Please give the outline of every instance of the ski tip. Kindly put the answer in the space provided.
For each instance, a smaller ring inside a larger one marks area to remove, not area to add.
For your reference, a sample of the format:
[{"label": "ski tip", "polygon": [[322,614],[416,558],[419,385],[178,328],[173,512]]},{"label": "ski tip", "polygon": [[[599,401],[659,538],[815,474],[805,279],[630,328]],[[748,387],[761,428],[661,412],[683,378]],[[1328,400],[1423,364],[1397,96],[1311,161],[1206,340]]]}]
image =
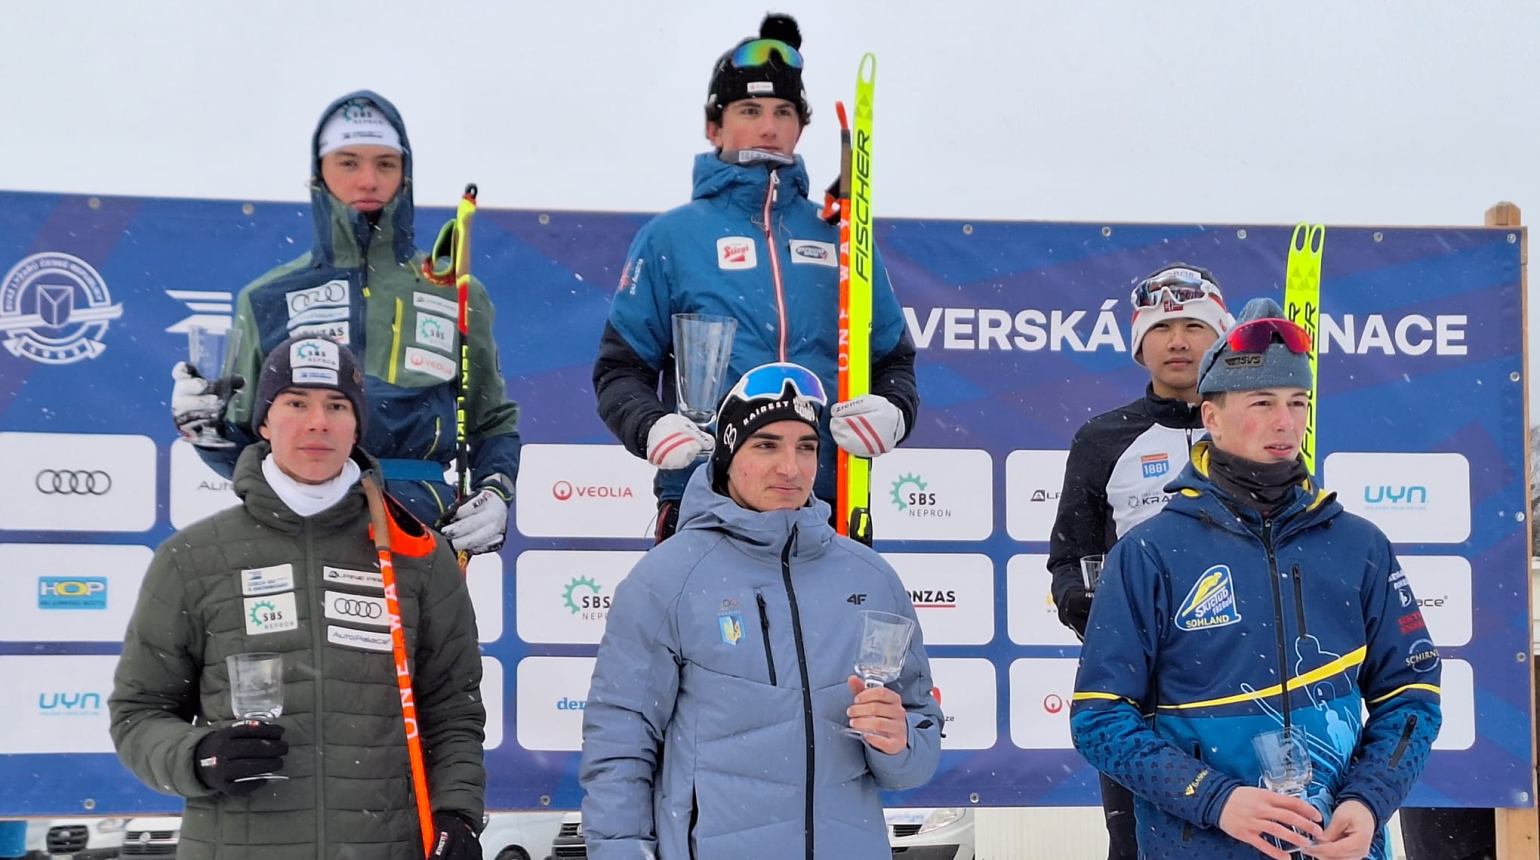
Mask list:
[{"label": "ski tip", "polygon": [[874,83],[876,72],[876,58],[874,53],[868,52],[862,56],[858,73],[858,81],[869,84]]},{"label": "ski tip", "polygon": [[843,101],[836,101],[835,107],[840,127],[842,131],[849,131],[848,115]]},{"label": "ski tip", "polygon": [[474,183],[469,183],[466,186],[463,196],[473,201],[475,200],[478,194],[478,186]]}]

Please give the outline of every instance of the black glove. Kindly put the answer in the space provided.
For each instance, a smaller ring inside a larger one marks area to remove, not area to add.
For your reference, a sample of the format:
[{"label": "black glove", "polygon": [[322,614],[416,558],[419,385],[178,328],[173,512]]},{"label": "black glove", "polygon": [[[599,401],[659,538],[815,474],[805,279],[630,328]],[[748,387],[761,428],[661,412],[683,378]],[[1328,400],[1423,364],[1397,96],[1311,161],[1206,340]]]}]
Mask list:
[{"label": "black glove", "polygon": [[282,757],[287,754],[289,747],[282,739],[285,729],[280,725],[247,719],[219,729],[203,737],[196,746],[194,757],[199,779],[208,787],[223,794],[238,796],[249,794],[266,781],[247,779],[263,774],[279,772],[283,765]]},{"label": "black glove", "polygon": [[1093,597],[1081,586],[1072,586],[1066,593],[1063,600],[1057,602],[1057,611],[1060,622],[1074,630],[1083,639],[1087,628]]},{"label": "black glove", "polygon": [[437,812],[432,815],[435,834],[432,852],[429,856],[429,860],[483,860],[482,848],[474,827],[462,814],[455,812]]}]

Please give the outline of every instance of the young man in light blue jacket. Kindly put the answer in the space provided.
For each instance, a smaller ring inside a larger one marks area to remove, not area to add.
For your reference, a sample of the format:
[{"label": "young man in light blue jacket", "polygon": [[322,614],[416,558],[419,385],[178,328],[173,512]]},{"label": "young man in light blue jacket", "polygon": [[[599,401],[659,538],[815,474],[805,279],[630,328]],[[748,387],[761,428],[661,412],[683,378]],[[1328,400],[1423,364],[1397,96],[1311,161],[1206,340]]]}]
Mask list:
[{"label": "young man in light blue jacket", "polygon": [[[914,788],[930,779],[939,761],[942,718],[917,622],[897,681],[869,689],[851,672],[861,636],[861,610],[880,610],[916,620],[911,600],[896,573],[875,551],[833,532],[827,504],[811,496],[819,461],[819,416],[828,401],[817,375],[799,365],[780,363],[752,368],[721,404],[714,452],[709,465],[696,470],[684,495],[677,535],[648,552],[616,590],[585,708],[581,770],[585,839],[591,860],[804,858],[808,860],[887,860],[891,857],[878,791]],[[845,733],[847,727],[877,733],[862,740]]]}]

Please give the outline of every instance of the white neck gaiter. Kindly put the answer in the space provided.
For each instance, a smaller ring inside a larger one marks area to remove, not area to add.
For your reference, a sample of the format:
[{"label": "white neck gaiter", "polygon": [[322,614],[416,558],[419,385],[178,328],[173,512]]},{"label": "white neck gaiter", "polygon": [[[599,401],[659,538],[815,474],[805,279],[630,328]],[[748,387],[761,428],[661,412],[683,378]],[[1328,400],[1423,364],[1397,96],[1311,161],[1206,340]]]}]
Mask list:
[{"label": "white neck gaiter", "polygon": [[329,481],[319,484],[307,484],[299,482],[284,473],[277,465],[271,453],[262,462],[263,474],[278,497],[293,511],[301,517],[310,517],[326,510],[338,503],[359,479],[361,474],[359,466],[351,459],[346,461],[340,474]]}]

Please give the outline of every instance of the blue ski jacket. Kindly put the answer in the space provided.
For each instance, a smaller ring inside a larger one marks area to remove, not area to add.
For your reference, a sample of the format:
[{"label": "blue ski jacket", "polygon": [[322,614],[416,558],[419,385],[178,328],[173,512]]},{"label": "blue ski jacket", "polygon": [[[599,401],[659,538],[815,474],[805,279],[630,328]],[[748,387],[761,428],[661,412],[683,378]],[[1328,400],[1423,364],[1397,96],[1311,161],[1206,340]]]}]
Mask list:
[{"label": "blue ski jacket", "polygon": [[1333,495],[1306,482],[1282,511],[1266,518],[1228,498],[1208,477],[1208,441],[1194,445],[1192,461],[1166,490],[1176,494],[1162,512],[1129,532],[1111,551],[1091,613],[1071,710],[1074,743],[1091,764],[1134,792],[1141,857],[1262,857],[1217,829],[1220,813],[1235,787],[1264,785],[1253,737],[1289,725],[1307,731],[1314,775],[1305,797],[1327,817],[1340,802],[1356,798],[1372,811],[1380,828],[1369,858],[1389,860],[1383,826],[1417,781],[1440,725],[1440,661],[1409,585],[1384,534],[1373,524],[1342,509]]},{"label": "blue ski jacket", "polygon": [[[455,403],[460,363],[456,289],[430,284],[420,273],[425,254],[415,247],[411,148],[403,121],[392,104],[374,92],[362,91],[344,96],[326,108],[312,138],[311,194],[314,243],[310,252],[261,276],[239,292],[224,372],[240,374],[247,384],[232,400],[226,414],[225,436],[238,444],[231,449],[198,449],[205,462],[228,478],[242,450],[258,438],[258,429],[250,426],[261,361],[268,351],[293,334],[322,335],[348,345],[363,365],[369,418],[361,447],[380,460],[390,493],[429,526],[454,502],[454,492],[443,476],[456,451]],[[336,108],[355,98],[367,98],[397,128],[403,148],[404,183],[393,199],[373,218],[351,209],[331,194],[321,179],[317,144],[321,126]],[[467,433],[473,489],[491,488],[507,501],[512,500],[520,457],[517,405],[508,398],[493,335],[493,309],[484,287],[473,280],[469,295],[471,371],[467,403]]]},{"label": "blue ski jacket", "polygon": [[[644,225],[633,240],[592,372],[600,416],[622,444],[636,456],[646,457],[647,433],[658,418],[676,408],[672,314],[703,313],[736,318],[738,325],[722,395],[748,370],[765,363],[789,360],[818,374],[832,403],[836,397],[839,296],[839,230],[822,219],[819,207],[808,199],[809,182],[802,160],[784,167],[728,164],[712,152],[695,158],[693,201],[660,215]],[[876,258],[872,292],[871,393],[886,397],[903,413],[907,428],[914,428],[919,400],[914,374],[914,348],[880,256]],[[816,496],[835,499],[835,449],[824,417]],[[658,474],[659,499],[680,499],[693,467]]]},{"label": "blue ski jacket", "polygon": [[896,573],[876,552],[832,531],[827,504],[815,499],[799,510],[754,512],[711,490],[708,470],[697,470],[683,499],[678,534],[648,552],[616,589],[584,711],[582,762],[583,828],[591,860],[698,860],[802,857],[808,860],[888,860],[891,856],[878,790],[918,787],[930,778],[939,762],[942,719],[918,625],[895,688],[908,712],[908,748],[895,755],[885,754],[842,732],[853,697],[848,687],[860,636],[859,610],[874,609],[916,618],[911,601]]}]

